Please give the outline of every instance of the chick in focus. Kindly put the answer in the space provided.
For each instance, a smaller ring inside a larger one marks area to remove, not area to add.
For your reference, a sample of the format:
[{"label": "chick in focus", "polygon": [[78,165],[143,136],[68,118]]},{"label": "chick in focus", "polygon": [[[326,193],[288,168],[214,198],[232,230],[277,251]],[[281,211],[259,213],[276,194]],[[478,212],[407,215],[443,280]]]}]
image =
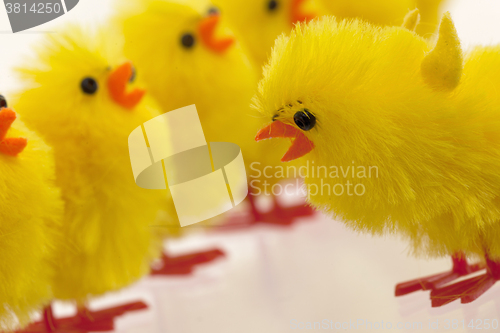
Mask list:
[{"label": "chick in focus", "polygon": [[377,1],[365,0],[319,0],[324,9],[328,14],[333,15],[339,19],[353,19],[358,18],[379,26],[401,26],[407,13],[412,10],[418,8],[420,12],[420,22],[415,31],[423,37],[430,37],[437,29],[442,7],[447,0],[381,0]]},{"label": "chick in focus", "polygon": [[[158,256],[161,249],[161,238],[154,227],[161,205],[161,192],[141,189],[134,182],[128,151],[128,136],[133,129],[159,114],[157,106],[136,83],[132,63],[124,60],[117,45],[82,29],[68,26],[65,33],[51,37],[38,51],[37,59],[28,67],[19,70],[25,86],[17,98],[16,107],[28,126],[39,133],[54,150],[56,169],[56,184],[61,188],[65,209],[61,231],[69,246],[57,248],[55,274],[52,287],[56,299],[77,301],[80,319],[86,330],[96,330],[102,325],[112,329],[112,321],[109,317],[125,313],[123,306],[100,317],[84,308],[88,299],[129,285],[149,273],[151,261]],[[145,304],[137,303],[127,310],[144,308]],[[54,329],[60,328],[52,317]],[[50,307],[45,314],[51,317]]]},{"label": "chick in focus", "polygon": [[[500,151],[500,98],[498,94],[500,72],[500,47],[478,47],[464,56],[455,28],[449,14],[445,14],[441,23],[437,43],[430,43],[407,29],[396,27],[380,28],[361,21],[337,21],[331,16],[307,24],[298,25],[289,37],[282,36],[278,39],[260,85],[255,102],[258,109],[274,121],[258,133],[256,140],[287,136],[294,141],[282,160],[292,160],[300,157],[316,170],[306,177],[310,203],[316,208],[342,220],[353,229],[374,234],[399,234],[410,241],[414,253],[429,256],[453,255],[454,263],[453,271],[399,284],[395,294],[402,295],[419,289],[431,289],[432,306],[440,306],[460,298],[463,303],[472,302],[500,279]],[[446,283],[480,269],[479,265],[467,265],[466,257],[480,258],[487,264],[487,271],[483,275],[443,287]],[[347,172],[338,171],[342,166]]]},{"label": "chick in focus", "polygon": [[[251,100],[256,91],[257,83],[257,72],[241,46],[220,27],[221,19],[217,12],[211,10],[201,13],[190,6],[166,1],[143,1],[144,7],[133,11],[133,14],[122,14],[117,20],[125,36],[124,54],[136,63],[152,95],[160,104],[163,111],[170,111],[192,104],[196,105],[206,138],[208,142],[228,141],[240,145],[248,171],[253,162],[255,168],[261,170],[267,166],[275,166],[280,164],[279,158],[272,152],[279,146],[275,143],[259,146],[253,140],[253,133],[264,124],[264,120],[250,108]],[[255,208],[254,195],[249,195],[253,221],[288,224],[298,216],[311,214],[311,209],[302,204],[297,207],[291,207],[290,214],[286,214],[275,200],[274,216],[265,216]],[[263,193],[262,185],[266,181],[270,183],[275,179],[264,179],[264,176],[252,171],[249,175],[250,185],[254,194]],[[165,93],[173,90],[173,94]]]},{"label": "chick in focus", "polygon": [[266,62],[271,52],[272,47],[276,38],[283,33],[288,34],[295,23],[310,20],[321,14],[318,7],[313,0],[213,0],[214,5],[218,7],[232,29],[235,33],[238,40],[241,41],[254,62],[260,67]]},{"label": "chick in focus", "polygon": [[24,326],[29,322],[33,313],[50,302],[52,296],[50,285],[52,272],[50,266],[55,247],[60,241],[57,234],[63,211],[63,206],[59,191],[54,184],[54,163],[50,148],[33,132],[29,131],[21,121],[16,119],[16,113],[8,107],[6,98],[0,95],[0,181],[2,188],[0,200],[0,254],[2,261],[0,268],[0,331],[8,330]]}]

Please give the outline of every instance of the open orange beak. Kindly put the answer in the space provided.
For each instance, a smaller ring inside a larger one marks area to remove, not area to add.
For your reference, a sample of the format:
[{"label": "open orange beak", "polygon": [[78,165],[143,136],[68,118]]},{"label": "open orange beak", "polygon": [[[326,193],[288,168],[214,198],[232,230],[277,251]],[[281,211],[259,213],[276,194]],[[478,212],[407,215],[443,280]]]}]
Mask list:
[{"label": "open orange beak", "polygon": [[272,138],[294,138],[292,144],[281,160],[283,162],[288,162],[301,157],[305,155],[314,149],[314,143],[310,140],[307,137],[301,130],[277,120],[262,128],[257,134],[255,140],[259,141]]},{"label": "open orange beak", "polygon": [[127,109],[132,109],[140,102],[144,95],[146,91],[142,89],[135,89],[127,93],[127,85],[129,81],[133,74],[133,68],[131,62],[126,62],[115,69],[110,75],[108,79],[108,88],[112,98],[115,102]]},{"label": "open orange beak", "polygon": [[27,144],[27,138],[4,138],[11,125],[15,121],[16,117],[16,113],[12,109],[8,108],[4,108],[0,110],[0,153],[7,154],[5,155],[15,156],[24,150]]},{"label": "open orange beak", "polygon": [[291,18],[292,24],[294,24],[300,22],[307,22],[315,18],[317,16],[311,13],[304,13],[302,7],[302,5],[305,0],[293,0],[291,8]]},{"label": "open orange beak", "polygon": [[198,32],[200,37],[202,41],[208,48],[217,53],[223,53],[234,43],[234,39],[229,37],[219,39],[215,37],[215,30],[219,22],[220,16],[215,14],[203,18],[198,27]]}]

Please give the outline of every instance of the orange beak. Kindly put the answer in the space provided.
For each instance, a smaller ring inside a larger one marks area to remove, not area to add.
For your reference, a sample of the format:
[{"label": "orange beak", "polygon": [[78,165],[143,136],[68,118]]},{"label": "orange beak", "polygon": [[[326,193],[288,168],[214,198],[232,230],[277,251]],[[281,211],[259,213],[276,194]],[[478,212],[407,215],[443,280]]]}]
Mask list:
[{"label": "orange beak", "polygon": [[292,144],[281,160],[283,162],[288,162],[301,157],[305,155],[314,149],[314,143],[310,140],[307,137],[301,130],[277,120],[261,129],[256,136],[255,140],[259,141],[272,138],[294,138]]},{"label": "orange beak", "polygon": [[11,125],[15,121],[16,117],[16,113],[12,109],[8,108],[3,108],[0,112],[0,153],[7,154],[5,155],[15,156],[24,150],[27,144],[27,138],[4,138]]},{"label": "orange beak", "polygon": [[303,3],[306,0],[293,0],[291,10],[291,18],[292,24],[294,24],[300,22],[307,22],[315,18],[317,16],[314,14],[308,13],[304,13],[301,7]]},{"label": "orange beak", "polygon": [[219,22],[220,16],[215,14],[203,18],[198,27],[198,32],[200,37],[202,41],[208,48],[217,53],[223,53],[234,43],[234,39],[229,37],[224,38],[220,39],[215,38],[215,30]]},{"label": "orange beak", "polygon": [[142,89],[135,89],[127,93],[127,85],[133,73],[133,68],[131,62],[126,62],[115,69],[110,75],[108,79],[108,88],[112,98],[115,102],[127,109],[132,109],[140,102],[144,95],[146,91]]}]

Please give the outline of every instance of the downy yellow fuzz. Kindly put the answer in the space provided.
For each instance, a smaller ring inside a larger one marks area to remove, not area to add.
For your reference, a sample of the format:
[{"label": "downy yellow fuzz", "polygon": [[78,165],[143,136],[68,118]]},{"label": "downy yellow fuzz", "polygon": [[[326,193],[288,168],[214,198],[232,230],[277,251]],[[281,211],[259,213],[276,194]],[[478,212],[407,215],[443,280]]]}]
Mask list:
[{"label": "downy yellow fuzz", "polygon": [[[160,104],[163,111],[167,112],[187,105],[196,104],[207,142],[226,141],[236,143],[241,147],[247,167],[253,162],[261,162],[260,166],[254,167],[260,170],[265,166],[280,165],[279,157],[272,153],[276,147],[281,147],[279,142],[271,142],[263,146],[257,145],[253,140],[254,133],[267,121],[250,107],[252,98],[256,92],[258,81],[255,69],[238,43],[219,28],[222,17],[210,12],[200,13],[189,6],[166,1],[146,1],[145,8],[131,15],[124,15],[118,19],[125,35],[125,55],[135,63],[139,69],[139,74],[147,84],[148,90]],[[249,171],[249,175],[257,177],[258,173]],[[256,187],[262,185],[261,181]]]},{"label": "downy yellow fuzz", "polygon": [[311,19],[321,14],[317,5],[314,0],[213,0],[213,2],[220,10],[222,15],[227,21],[236,34],[237,38],[241,41],[256,64],[260,67],[266,62],[271,52],[272,47],[276,38],[283,33],[288,34],[292,29],[295,23]]},{"label": "downy yellow fuzz", "polygon": [[21,69],[25,86],[18,98],[16,107],[28,126],[37,131],[54,149],[56,164],[57,185],[61,188],[65,206],[64,223],[62,229],[65,239],[70,242],[69,248],[58,248],[56,274],[53,286],[55,298],[84,302],[90,295],[97,295],[126,286],[149,272],[149,264],[160,248],[157,238],[152,236],[159,205],[158,191],[140,189],[134,182],[128,151],[128,137],[131,131],[158,114],[156,105],[148,98],[142,98],[143,92],[137,86],[131,65],[124,60],[117,45],[108,34],[97,35],[91,32],[66,26],[66,33],[53,36],[38,50],[38,55],[29,68]]},{"label": "downy yellow fuzz", "polygon": [[[0,267],[0,330],[7,330],[27,324],[32,313],[48,303],[52,296],[50,286],[52,276],[51,263],[56,246],[63,246],[57,234],[63,211],[63,206],[59,191],[54,184],[55,175],[53,158],[50,148],[34,133],[28,130],[11,109],[0,108],[0,130],[1,134],[0,151],[0,256],[2,260]],[[2,95],[0,100],[5,101]]]},{"label": "downy yellow fuzz", "polygon": [[379,28],[361,21],[338,21],[331,16],[297,26],[290,36],[278,39],[260,85],[256,105],[273,123],[258,134],[258,139],[282,136],[284,130],[294,134],[295,140],[287,155],[297,157],[305,155],[302,162],[310,165],[307,181],[310,202],[319,209],[342,220],[354,229],[376,234],[397,233],[411,239],[414,252],[429,255],[445,255],[463,252],[467,255],[480,255],[496,261],[500,260],[500,94],[500,47],[478,47],[463,57],[450,16],[446,14],[443,19],[437,44],[432,44],[410,31],[396,27]]},{"label": "downy yellow fuzz", "polygon": [[339,19],[343,19],[347,18],[352,19],[358,18],[379,26],[398,26],[402,25],[406,14],[411,10],[418,8],[421,14],[420,24],[417,26],[416,31],[420,36],[429,37],[438,29],[440,10],[447,0],[380,0],[376,1],[370,0],[319,0],[329,14],[333,15]]}]

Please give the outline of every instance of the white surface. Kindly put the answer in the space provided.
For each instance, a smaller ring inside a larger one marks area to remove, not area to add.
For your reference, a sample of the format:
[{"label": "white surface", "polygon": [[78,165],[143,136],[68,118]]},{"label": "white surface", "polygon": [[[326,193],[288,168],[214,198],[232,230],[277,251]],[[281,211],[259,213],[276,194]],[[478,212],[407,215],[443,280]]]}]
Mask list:
[{"label": "white surface", "polygon": [[[441,323],[438,332],[443,332],[445,319],[465,320],[467,324],[473,319],[500,319],[500,283],[472,304],[464,305],[457,301],[439,309],[430,308],[429,292],[418,292],[398,299],[393,296],[395,283],[431,274],[442,272],[451,268],[451,260],[418,260],[407,256],[405,243],[389,238],[384,239],[354,234],[337,222],[319,216],[311,220],[303,220],[291,228],[263,226],[244,231],[192,236],[178,241],[171,242],[169,248],[178,253],[190,252],[194,249],[206,249],[217,246],[226,251],[228,257],[198,268],[193,276],[181,278],[149,278],[121,293],[119,298],[115,295],[108,297],[106,304],[111,304],[122,297],[127,300],[144,299],[152,306],[150,310],[131,314],[117,321],[117,332],[164,332],[277,333],[299,331],[291,328],[291,319],[301,322],[331,320],[335,323],[362,320],[396,324],[422,322],[423,330],[396,330],[404,332],[426,332],[429,320]],[[470,332],[475,330],[456,329],[452,332]],[[360,328],[360,332],[371,331]]]},{"label": "white surface", "polygon": [[[400,298],[393,297],[395,283],[446,270],[451,267],[449,260],[416,260],[406,255],[406,244],[393,239],[383,239],[353,234],[339,223],[318,216],[315,220],[304,221],[289,229],[262,226],[248,230],[229,233],[213,233],[209,235],[196,235],[168,243],[172,252],[185,253],[216,246],[225,250],[229,257],[198,269],[193,276],[176,278],[148,278],[126,290],[97,301],[97,307],[128,300],[143,299],[150,305],[150,309],[125,316],[117,321],[117,332],[158,332],[191,333],[206,332],[269,333],[292,332],[290,321],[295,319],[299,322],[330,320],[341,322],[360,319],[375,322],[391,322],[394,326],[399,322],[423,322],[423,330],[396,330],[403,332],[442,332],[445,320],[500,319],[500,283],[475,302],[466,306],[456,302],[439,309],[431,309],[428,292],[421,292]],[[30,49],[30,45],[48,31],[56,32],[63,22],[81,22],[91,26],[109,15],[112,1],[94,0],[81,0],[77,7],[60,19],[19,34],[11,34],[5,9],[0,8],[0,41],[2,48],[0,59],[0,92],[7,94],[16,85],[10,69]],[[450,9],[465,48],[478,44],[500,43],[500,0],[457,0],[452,2]],[[429,319],[440,322],[440,330],[427,329]],[[56,309],[58,313],[67,313],[71,309],[61,306]],[[456,329],[451,332],[472,332],[472,329]]]}]

